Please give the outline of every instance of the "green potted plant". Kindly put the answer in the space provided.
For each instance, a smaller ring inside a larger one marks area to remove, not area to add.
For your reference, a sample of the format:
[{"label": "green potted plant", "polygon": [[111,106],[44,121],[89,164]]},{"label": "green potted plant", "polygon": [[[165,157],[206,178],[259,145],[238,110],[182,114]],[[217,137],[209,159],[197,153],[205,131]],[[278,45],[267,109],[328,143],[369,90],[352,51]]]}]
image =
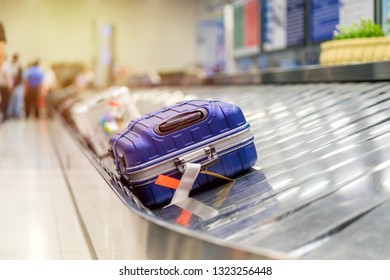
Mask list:
[{"label": "green potted plant", "polygon": [[336,27],[336,28],[333,40],[321,43],[320,65],[333,65],[359,63],[379,61],[390,60],[390,37],[386,37],[382,28],[370,20],[361,19],[359,22],[349,26]]}]

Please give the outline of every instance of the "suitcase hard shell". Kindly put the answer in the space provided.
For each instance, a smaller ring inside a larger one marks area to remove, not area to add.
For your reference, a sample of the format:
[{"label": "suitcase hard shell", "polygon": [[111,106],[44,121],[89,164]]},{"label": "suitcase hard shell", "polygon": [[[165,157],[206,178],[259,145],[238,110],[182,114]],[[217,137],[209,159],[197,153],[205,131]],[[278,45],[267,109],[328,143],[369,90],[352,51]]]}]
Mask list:
[{"label": "suitcase hard shell", "polygon": [[[158,112],[146,115],[131,122],[126,130],[111,137],[109,142],[111,155],[114,159],[118,171],[129,183],[133,191],[146,206],[151,208],[163,206],[169,203],[173,196],[174,190],[160,186],[154,183],[159,174],[163,174],[175,178],[180,179],[184,163],[189,162],[201,163],[204,168],[227,177],[233,177],[250,169],[255,163],[257,159],[256,149],[253,142],[254,138],[242,112],[238,106],[224,102],[208,100],[193,100],[183,102],[164,108]],[[203,174],[199,174],[192,188],[192,192],[209,188],[220,179]]]}]

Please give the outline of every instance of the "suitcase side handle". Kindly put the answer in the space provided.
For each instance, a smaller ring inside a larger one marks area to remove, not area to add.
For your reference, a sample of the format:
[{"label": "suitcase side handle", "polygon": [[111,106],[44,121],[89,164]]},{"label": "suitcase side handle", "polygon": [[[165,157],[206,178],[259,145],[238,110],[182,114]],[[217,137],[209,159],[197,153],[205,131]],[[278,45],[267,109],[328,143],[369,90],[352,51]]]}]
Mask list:
[{"label": "suitcase side handle", "polygon": [[173,117],[159,124],[155,125],[154,130],[156,134],[161,135],[165,135],[179,130],[182,129],[199,122],[207,118],[208,114],[208,112],[205,108],[201,108],[196,110],[188,112],[183,113]]}]

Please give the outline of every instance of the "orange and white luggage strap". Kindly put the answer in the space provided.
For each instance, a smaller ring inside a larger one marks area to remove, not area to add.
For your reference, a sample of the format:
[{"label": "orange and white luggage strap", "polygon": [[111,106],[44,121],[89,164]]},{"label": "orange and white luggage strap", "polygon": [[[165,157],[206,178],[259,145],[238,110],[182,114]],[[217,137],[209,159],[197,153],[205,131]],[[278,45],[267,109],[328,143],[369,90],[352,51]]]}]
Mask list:
[{"label": "orange and white luggage strap", "polygon": [[218,215],[218,210],[212,208],[196,200],[189,197],[190,192],[193,185],[196,179],[200,172],[201,168],[201,164],[197,163],[184,163],[184,172],[180,181],[176,179],[167,176],[161,175],[157,178],[156,183],[163,186],[176,189],[175,193],[169,205],[165,206],[164,208],[175,205],[188,211],[198,216],[203,219],[209,219],[217,215]]},{"label": "orange and white luggage strap", "polygon": [[218,210],[210,207],[194,199],[189,197],[191,189],[195,181],[199,174],[201,168],[201,164],[197,163],[189,163],[184,163],[184,172],[179,184],[172,198],[171,203],[167,207],[174,205],[178,206],[204,219],[209,219],[218,215]]}]

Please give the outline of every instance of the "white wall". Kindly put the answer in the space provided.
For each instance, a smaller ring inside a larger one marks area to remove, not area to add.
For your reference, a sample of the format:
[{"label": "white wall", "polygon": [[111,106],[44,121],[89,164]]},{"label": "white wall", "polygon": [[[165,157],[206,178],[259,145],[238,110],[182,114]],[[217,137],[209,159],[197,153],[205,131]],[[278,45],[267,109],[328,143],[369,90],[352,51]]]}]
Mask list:
[{"label": "white wall", "polygon": [[196,30],[196,23],[199,17],[199,6],[202,1],[192,0],[0,0],[0,19],[5,26],[8,39],[7,49],[8,53],[19,52],[24,63],[38,58],[45,63],[62,62],[83,62],[90,65],[97,46],[93,39],[94,23],[101,19],[114,25],[115,31],[114,54],[117,65],[127,65],[134,71],[139,71],[155,69],[169,69],[185,67],[195,62]]}]

